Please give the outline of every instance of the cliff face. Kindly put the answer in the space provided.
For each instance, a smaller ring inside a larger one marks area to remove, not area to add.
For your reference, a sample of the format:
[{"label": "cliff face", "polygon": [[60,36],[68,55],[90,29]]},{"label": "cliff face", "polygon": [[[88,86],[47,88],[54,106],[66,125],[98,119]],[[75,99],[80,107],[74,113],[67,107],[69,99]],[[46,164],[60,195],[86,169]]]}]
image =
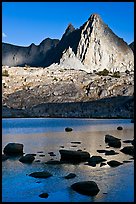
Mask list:
[{"label": "cliff face", "polygon": [[111,29],[107,26],[97,14],[92,14],[88,20],[79,29],[75,29],[70,23],[68,26],[60,41],[58,40],[45,39],[39,46],[32,45],[28,47],[21,47],[7,44],[3,44],[2,49],[2,64],[12,66],[22,66],[26,64],[32,66],[42,66],[46,67],[56,63],[60,65],[65,67],[84,70],[88,72],[98,71],[106,69],[112,72],[119,71],[123,72],[126,70],[130,71],[134,69],[134,55],[132,49],[123,40],[113,33]]},{"label": "cliff face", "polygon": [[26,47],[17,46],[5,43],[2,43],[2,63],[3,65],[14,66],[22,66],[26,65],[33,66],[41,66],[42,64],[42,62],[46,55],[49,50],[56,46],[59,41],[55,39],[53,40],[49,38],[48,38],[44,40],[39,44],[41,45],[36,46],[36,45],[32,43],[30,46]]}]

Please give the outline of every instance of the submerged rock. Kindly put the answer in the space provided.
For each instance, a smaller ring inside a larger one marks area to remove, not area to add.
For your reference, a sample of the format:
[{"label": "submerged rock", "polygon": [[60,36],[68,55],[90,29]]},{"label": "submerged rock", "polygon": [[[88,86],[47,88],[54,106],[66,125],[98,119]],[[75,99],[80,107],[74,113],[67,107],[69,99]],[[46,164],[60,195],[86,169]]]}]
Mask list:
[{"label": "submerged rock", "polygon": [[98,185],[93,181],[80,181],[82,182],[78,182],[71,185],[71,188],[77,192],[81,194],[93,196],[97,195],[100,190],[98,187]]},{"label": "submerged rock", "polygon": [[8,155],[2,154],[2,161],[4,161],[8,159],[10,157],[6,156]]},{"label": "submerged rock", "polygon": [[75,176],[77,175],[73,173],[69,173],[68,175],[63,178],[70,179],[77,177]]},{"label": "submerged rock", "polygon": [[7,144],[4,148],[4,151],[3,149],[4,154],[11,156],[23,155],[23,144],[15,143],[11,143]]},{"label": "submerged rock", "polygon": [[115,160],[110,160],[112,161],[107,162],[108,165],[112,167],[116,167],[123,164],[124,163],[119,162]]},{"label": "submerged rock", "polygon": [[[35,157],[34,158],[33,154],[26,154],[26,155],[21,157],[19,160],[20,162],[25,163],[32,163],[34,161]],[[34,155],[35,155],[35,154],[34,153]]]},{"label": "submerged rock", "polygon": [[46,171],[41,171],[43,172],[34,172],[28,175],[35,178],[47,178],[52,176],[52,174]]},{"label": "submerged rock", "polygon": [[42,198],[46,198],[50,195],[47,193],[43,193],[38,196]]},{"label": "submerged rock", "polygon": [[90,158],[90,154],[88,152],[84,151],[80,151],[66,150],[59,150],[59,151],[61,155],[61,161],[75,162],[79,162],[86,161]]}]

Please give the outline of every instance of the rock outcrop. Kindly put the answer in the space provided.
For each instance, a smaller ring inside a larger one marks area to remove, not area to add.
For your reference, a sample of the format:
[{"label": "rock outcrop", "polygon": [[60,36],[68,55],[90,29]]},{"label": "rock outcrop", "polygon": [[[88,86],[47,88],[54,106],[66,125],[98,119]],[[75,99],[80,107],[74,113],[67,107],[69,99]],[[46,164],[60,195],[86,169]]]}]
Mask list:
[{"label": "rock outcrop", "polygon": [[134,52],[134,42],[130,43],[129,45],[133,52]]}]

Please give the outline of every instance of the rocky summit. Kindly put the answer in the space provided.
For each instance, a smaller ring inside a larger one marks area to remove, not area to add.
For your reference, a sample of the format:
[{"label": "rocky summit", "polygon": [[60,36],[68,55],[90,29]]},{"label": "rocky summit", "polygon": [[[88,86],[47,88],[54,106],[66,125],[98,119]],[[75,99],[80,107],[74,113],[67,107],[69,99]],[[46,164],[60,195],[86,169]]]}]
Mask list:
[{"label": "rocky summit", "polygon": [[115,34],[113,32],[102,20],[98,14],[92,14],[88,20],[79,29],[75,29],[70,23],[68,26],[60,40],[45,39],[41,44],[37,46],[33,44],[31,46],[27,47],[16,46],[3,43],[2,48],[2,89],[3,117],[56,117],[133,117],[134,99],[134,55],[133,51],[134,47],[134,43],[130,46]]}]

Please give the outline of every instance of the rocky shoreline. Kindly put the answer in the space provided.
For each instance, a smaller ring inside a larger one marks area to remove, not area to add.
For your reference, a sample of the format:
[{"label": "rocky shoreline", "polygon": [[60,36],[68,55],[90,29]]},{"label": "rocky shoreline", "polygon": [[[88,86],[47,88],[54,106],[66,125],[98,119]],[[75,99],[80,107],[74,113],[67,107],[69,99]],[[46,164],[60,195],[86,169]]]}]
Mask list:
[{"label": "rocky shoreline", "polygon": [[30,118],[30,117],[34,118],[38,117],[53,118],[101,118],[127,118],[129,119],[134,118],[134,97],[132,96],[120,96],[116,97],[104,99],[88,102],[58,103],[44,103],[33,107],[29,109],[30,108],[24,109],[17,109],[9,108],[5,106],[3,106],[2,111],[2,117],[5,118]]}]

